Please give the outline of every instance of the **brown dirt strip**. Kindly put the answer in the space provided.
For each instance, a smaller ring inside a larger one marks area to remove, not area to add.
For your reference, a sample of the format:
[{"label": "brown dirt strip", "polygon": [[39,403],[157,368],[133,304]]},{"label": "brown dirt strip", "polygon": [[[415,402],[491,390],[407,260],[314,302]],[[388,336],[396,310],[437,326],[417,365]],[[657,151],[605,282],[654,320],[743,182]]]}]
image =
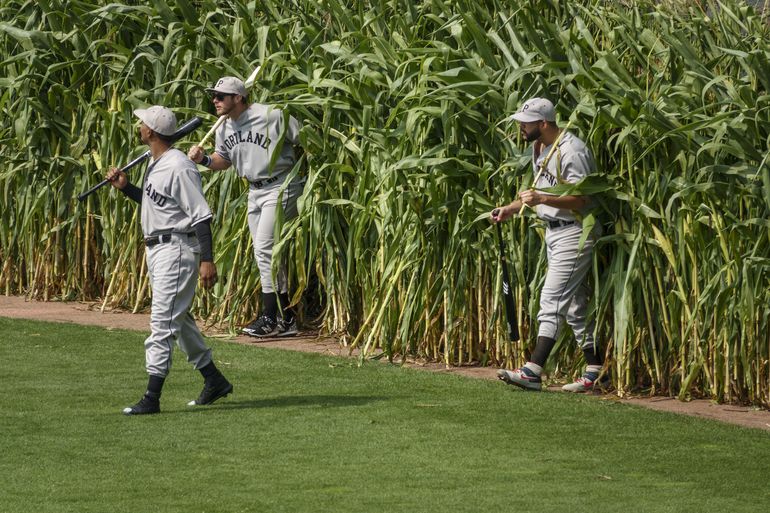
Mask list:
[{"label": "brown dirt strip", "polygon": [[[57,322],[63,322],[104,327],[108,329],[123,329],[147,332],[149,324],[149,314],[143,313],[133,314],[117,310],[101,311],[100,303],[27,301],[24,297],[0,296],[0,317],[18,318]],[[742,426],[770,431],[770,411],[744,406],[717,404],[709,400],[694,400],[684,402],[668,397],[629,396],[621,397],[615,394],[597,394],[597,399],[633,404],[656,410],[701,417]],[[313,332],[301,332],[298,337],[268,339],[264,341],[241,335],[233,336],[213,328],[203,329],[205,335],[226,341],[250,345],[349,357],[357,355],[331,337],[319,337]],[[453,367],[448,368],[443,364],[408,360],[404,365],[440,373],[460,374],[465,376],[484,379],[496,379],[496,368],[471,366]],[[557,386],[548,390],[560,390]]]}]

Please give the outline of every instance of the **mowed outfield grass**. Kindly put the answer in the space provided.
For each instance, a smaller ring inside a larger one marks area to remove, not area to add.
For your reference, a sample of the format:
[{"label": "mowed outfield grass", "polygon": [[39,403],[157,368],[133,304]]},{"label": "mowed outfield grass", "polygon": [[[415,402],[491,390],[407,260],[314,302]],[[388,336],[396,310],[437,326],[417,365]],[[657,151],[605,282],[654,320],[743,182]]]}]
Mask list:
[{"label": "mowed outfield grass", "polygon": [[143,333],[0,318],[0,357],[3,387],[0,399],[0,511],[6,512],[487,512],[514,511],[557,512],[643,512],[766,511],[770,501],[770,433],[647,410],[586,397],[551,393],[526,393],[496,382],[422,372],[374,362],[359,368],[351,360],[212,341],[216,361],[235,385],[235,394],[217,404],[193,410],[184,405],[198,394],[202,380],[179,353],[163,393],[160,416],[124,417],[120,409],[136,401],[145,388]]}]

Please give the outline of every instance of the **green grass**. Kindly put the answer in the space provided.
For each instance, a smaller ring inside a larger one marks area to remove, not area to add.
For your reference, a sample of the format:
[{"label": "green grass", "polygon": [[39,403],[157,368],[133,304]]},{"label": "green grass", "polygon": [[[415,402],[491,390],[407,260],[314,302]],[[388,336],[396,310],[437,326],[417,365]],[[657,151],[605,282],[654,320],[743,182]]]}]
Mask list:
[{"label": "green grass", "polygon": [[378,363],[357,367],[350,360],[211,341],[217,362],[235,384],[235,394],[215,406],[192,410],[184,405],[199,392],[201,380],[179,353],[163,394],[161,415],[131,418],[120,415],[121,409],[138,399],[145,386],[142,333],[0,318],[3,392],[0,396],[0,512],[157,512],[454,511],[643,512],[762,511],[769,503],[770,446],[768,433],[577,396],[524,393],[494,382],[410,370]]}]

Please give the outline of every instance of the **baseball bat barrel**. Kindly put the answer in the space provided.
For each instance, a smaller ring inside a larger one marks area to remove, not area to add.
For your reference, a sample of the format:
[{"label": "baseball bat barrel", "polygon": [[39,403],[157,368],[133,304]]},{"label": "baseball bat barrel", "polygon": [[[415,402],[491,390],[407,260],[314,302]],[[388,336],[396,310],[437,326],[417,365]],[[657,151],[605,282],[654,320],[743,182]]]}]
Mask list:
[{"label": "baseball bat barrel", "polygon": [[[172,142],[174,142],[189,134],[199,127],[202,123],[202,119],[196,116],[186,122],[171,136]],[[151,153],[150,150],[148,150],[118,170],[125,172],[139,164],[150,157]],[[89,196],[101,188],[109,183],[109,179],[105,179],[100,182],[88,190],[78,195],[77,199],[81,202],[85,200]]]},{"label": "baseball bat barrel", "polygon": [[[512,342],[519,340],[518,321],[513,296],[513,291],[511,285],[510,276],[507,263],[505,256],[505,244],[500,223],[496,224],[501,264],[503,277],[503,296],[509,339]],[[500,210],[496,209],[492,212],[496,217]]]}]

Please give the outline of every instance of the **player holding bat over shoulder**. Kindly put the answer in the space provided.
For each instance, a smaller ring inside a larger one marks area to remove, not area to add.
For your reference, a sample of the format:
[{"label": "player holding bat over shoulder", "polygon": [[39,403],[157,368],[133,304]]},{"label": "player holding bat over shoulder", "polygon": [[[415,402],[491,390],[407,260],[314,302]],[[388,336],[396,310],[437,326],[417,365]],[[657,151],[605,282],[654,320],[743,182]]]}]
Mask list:
[{"label": "player holding bat over shoulder", "polygon": [[553,102],[543,98],[532,98],[524,103],[519,111],[510,118],[518,122],[521,134],[526,141],[533,143],[533,189],[523,190],[511,204],[496,208],[490,215],[492,222],[498,223],[523,212],[526,207],[533,208],[546,226],[545,240],[547,249],[548,266],[540,301],[538,339],[530,360],[523,367],[511,371],[502,369],[498,371],[498,378],[510,384],[531,390],[541,390],[541,374],[565,321],[570,325],[583,351],[587,365],[584,374],[574,382],[562,387],[564,391],[585,392],[608,381],[607,376],[600,376],[603,365],[602,355],[594,336],[594,322],[587,320],[589,292],[586,281],[592,265],[592,252],[598,234],[593,229],[581,247],[580,242],[583,229],[581,219],[591,207],[591,197],[576,195],[555,195],[541,191],[561,183],[576,183],[596,170],[593,156],[584,143],[576,135],[557,127]]},{"label": "player holding bat over shoulder", "polygon": [[299,146],[300,123],[297,119],[270,105],[248,101],[247,84],[235,77],[222,77],[208,91],[218,115],[225,118],[216,130],[215,151],[207,155],[201,145],[193,146],[187,154],[193,161],[213,170],[223,170],[233,167],[237,175],[248,181],[247,215],[254,253],[260,275],[262,313],[242,330],[246,335],[260,338],[293,336],[298,333],[295,314],[289,306],[287,268],[285,260],[278,262],[276,275],[273,277],[273,261],[274,233],[280,203],[285,221],[297,216],[297,202],[303,191],[304,179],[298,176],[291,178],[290,172],[298,161],[295,148]]},{"label": "player holding bat over shoulder", "polygon": [[198,399],[188,402],[189,406],[209,404],[232,392],[233,387],[215,366],[210,351],[189,312],[194,297],[199,275],[204,287],[209,288],[217,282],[217,271],[213,262],[210,222],[212,215],[202,191],[201,178],[196,165],[181,151],[172,147],[172,136],[176,130],[176,118],[172,111],[162,106],[154,106],[147,109],[136,109],[133,114],[142,121],[139,129],[140,139],[150,148],[151,158],[140,188],[129,182],[123,170],[111,168],[106,177],[112,185],[140,205],[142,226],[152,294],[151,318],[150,322],[151,334],[145,341],[146,370],[149,375],[147,391],[136,404],[123,410],[126,415],[159,413],[161,391],[170,369],[174,342],[183,350],[188,360],[204,376],[204,385]]}]

